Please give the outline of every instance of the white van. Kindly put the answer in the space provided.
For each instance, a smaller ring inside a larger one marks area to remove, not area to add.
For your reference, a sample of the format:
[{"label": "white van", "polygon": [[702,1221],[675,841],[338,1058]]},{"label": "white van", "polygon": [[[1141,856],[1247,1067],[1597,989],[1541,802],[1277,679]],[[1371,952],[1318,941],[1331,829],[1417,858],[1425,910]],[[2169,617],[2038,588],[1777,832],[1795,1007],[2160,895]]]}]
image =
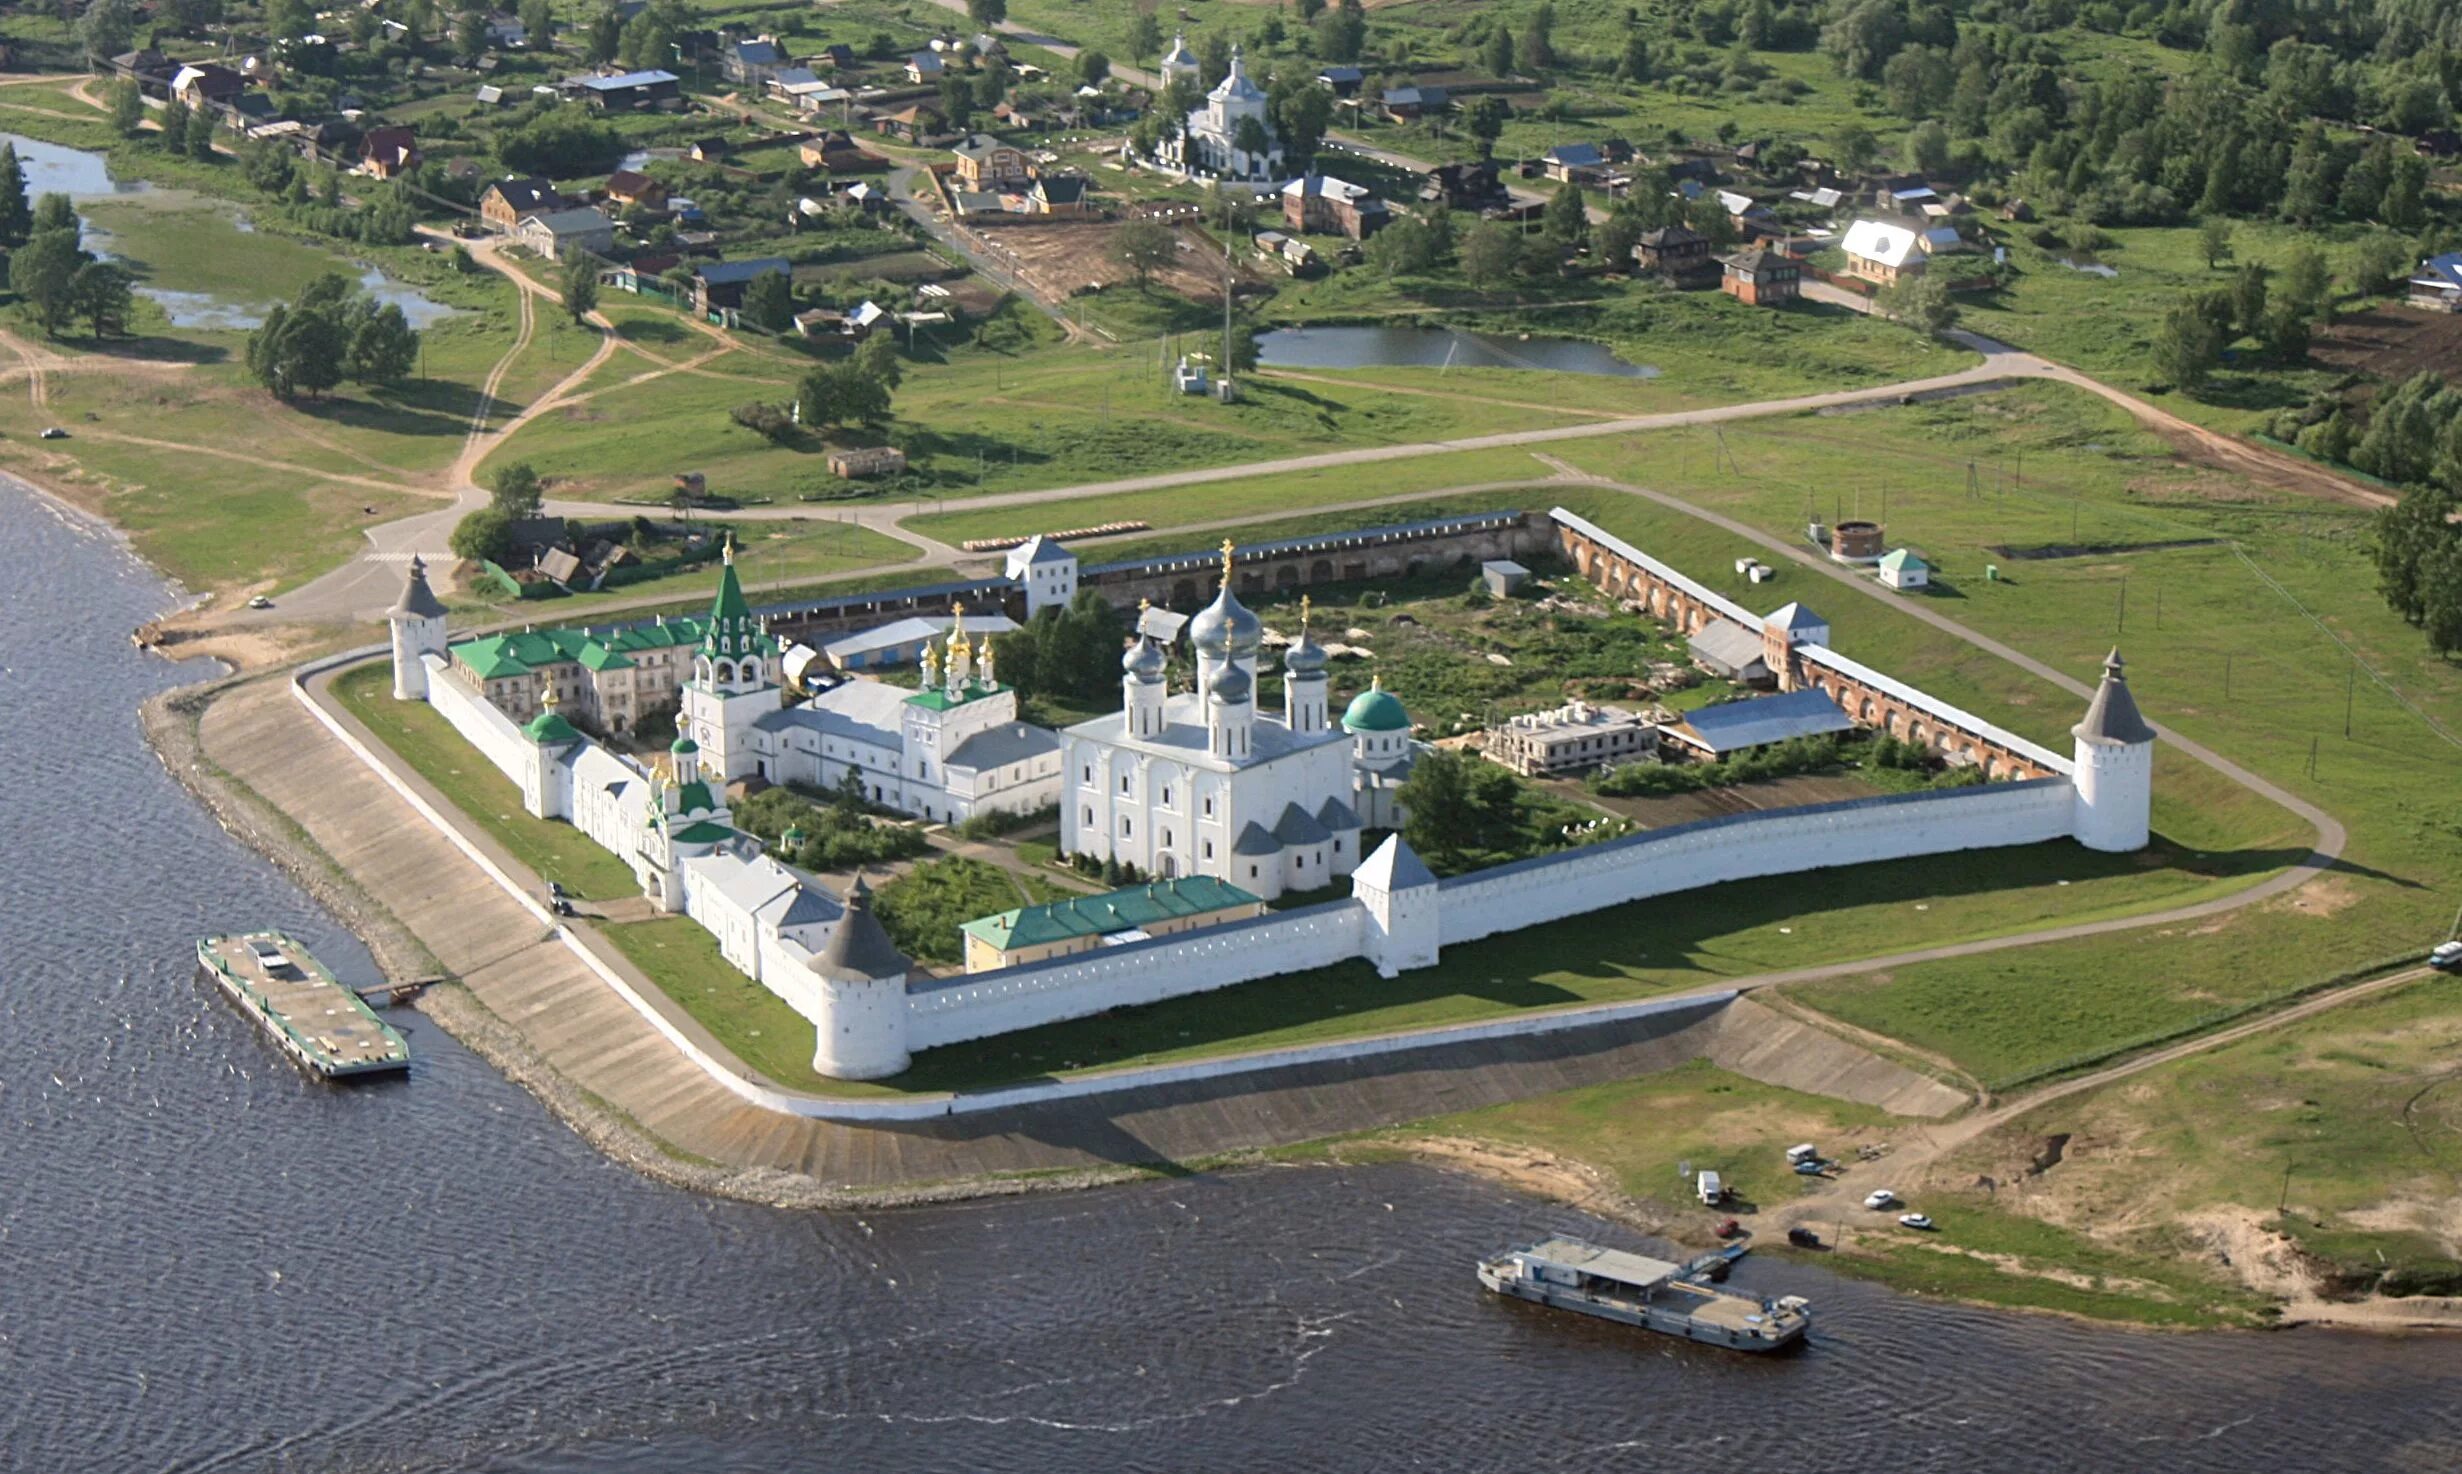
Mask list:
[{"label": "white van", "polygon": [[1700,1202],[1706,1206],[1716,1206],[1722,1202],[1725,1196],[1725,1189],[1719,1173],[1705,1170],[1697,1174],[1696,1187]]},{"label": "white van", "polygon": [[1819,1154],[1817,1146],[1811,1143],[1803,1143],[1787,1148],[1786,1159],[1791,1166],[1818,1160]]}]

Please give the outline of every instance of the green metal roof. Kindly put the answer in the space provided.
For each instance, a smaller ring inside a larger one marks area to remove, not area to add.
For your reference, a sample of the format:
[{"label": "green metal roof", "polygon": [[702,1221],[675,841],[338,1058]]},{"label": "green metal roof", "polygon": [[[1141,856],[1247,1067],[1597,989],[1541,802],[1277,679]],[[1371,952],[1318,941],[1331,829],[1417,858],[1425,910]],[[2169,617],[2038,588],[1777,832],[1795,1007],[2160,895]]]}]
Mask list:
[{"label": "green metal roof", "polygon": [[723,842],[733,837],[736,832],[729,826],[712,821],[703,820],[692,824],[674,833],[671,837],[673,841],[681,843],[712,844]]},{"label": "green metal roof", "polygon": [[960,687],[954,699],[949,696],[944,688],[936,687],[924,690],[906,698],[906,703],[937,711],[946,711],[1005,689],[1006,687],[971,679]]},{"label": "green metal roof", "polygon": [[1411,724],[1403,704],[1391,694],[1373,686],[1370,690],[1362,692],[1351,701],[1342,719],[1343,728],[1353,731],[1388,731],[1407,730]]},{"label": "green metal roof", "polygon": [[761,652],[762,632],[743,592],[734,565],[731,542],[721,572],[720,581],[700,647],[703,653],[714,659],[741,659]]},{"label": "green metal roof", "polygon": [[1889,553],[1880,560],[1879,567],[1895,572],[1909,568],[1928,569],[1930,565],[1918,555],[1905,548],[1900,548]]},{"label": "green metal roof", "polygon": [[1189,916],[1259,903],[1259,897],[1212,876],[1191,876],[1125,888],[1104,894],[1022,908],[966,922],[961,930],[998,950],[1005,951],[1092,936],[1103,936]]},{"label": "green metal roof", "polygon": [[576,662],[594,671],[627,667],[633,664],[627,653],[692,645],[703,640],[707,628],[700,620],[671,618],[660,622],[597,633],[577,628],[557,628],[495,635],[451,645],[451,654],[483,679],[523,675],[561,662]]},{"label": "green metal roof", "polygon": [[681,785],[677,791],[679,812],[687,813],[717,809],[719,806],[708,783],[698,781]]}]

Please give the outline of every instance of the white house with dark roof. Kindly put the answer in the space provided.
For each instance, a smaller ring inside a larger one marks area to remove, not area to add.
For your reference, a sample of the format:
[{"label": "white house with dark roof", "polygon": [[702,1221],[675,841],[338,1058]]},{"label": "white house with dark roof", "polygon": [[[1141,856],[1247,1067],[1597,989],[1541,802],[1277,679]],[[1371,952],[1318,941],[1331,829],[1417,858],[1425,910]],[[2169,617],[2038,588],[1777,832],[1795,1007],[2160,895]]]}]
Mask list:
[{"label": "white house with dark roof", "polygon": [[1008,550],[1004,560],[1004,574],[1023,591],[1028,618],[1047,607],[1065,607],[1073,600],[1078,588],[1079,564],[1075,555],[1054,539],[1038,534]]},{"label": "white house with dark roof", "polygon": [[1226,545],[1224,583],[1215,600],[1186,626],[1196,663],[1192,689],[1171,692],[1166,648],[1142,628],[1123,658],[1123,710],[1062,731],[1062,851],[1123,864],[1160,879],[1207,874],[1269,899],[1292,890],[1317,890],[1350,873],[1361,861],[1362,799],[1390,826],[1391,794],[1410,764],[1409,719],[1397,699],[1377,688],[1360,694],[1337,727],[1329,707],[1325,652],[1308,636],[1304,604],[1300,635],[1283,653],[1284,709],[1278,716],[1259,713],[1255,698],[1263,625],[1233,594]]},{"label": "white house with dark roof", "polygon": [[1893,285],[1903,277],[1920,274],[1928,260],[1917,232],[1906,227],[1874,219],[1858,219],[1851,224],[1842,242],[1848,274],[1883,285]]},{"label": "white house with dark roof", "polygon": [[[1227,75],[1208,95],[1204,105],[1188,114],[1175,131],[1158,145],[1159,163],[1178,173],[1260,183],[1280,178],[1284,171],[1283,147],[1272,122],[1267,94],[1247,75],[1240,46],[1233,46]],[[1248,142],[1263,142],[1260,150],[1242,145],[1250,123],[1256,127]]]},{"label": "white house with dark roof", "polygon": [[2407,282],[2407,303],[2413,307],[2450,313],[2462,312],[2462,252],[2448,252],[2422,261],[2418,270]]}]

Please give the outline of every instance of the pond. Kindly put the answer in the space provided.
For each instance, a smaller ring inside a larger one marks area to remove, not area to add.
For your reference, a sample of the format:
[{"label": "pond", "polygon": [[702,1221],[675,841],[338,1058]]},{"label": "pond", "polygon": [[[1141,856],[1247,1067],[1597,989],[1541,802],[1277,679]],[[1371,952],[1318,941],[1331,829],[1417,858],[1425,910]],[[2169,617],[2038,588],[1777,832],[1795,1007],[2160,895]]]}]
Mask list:
[{"label": "pond", "polygon": [[[0,140],[14,146],[27,176],[30,194],[65,193],[80,202],[84,243],[97,254],[125,259],[143,272],[136,293],[161,306],[173,327],[179,329],[244,331],[259,327],[281,293],[264,283],[244,284],[231,279],[243,238],[257,232],[240,208],[196,192],[113,178],[105,155],[0,131]],[[355,265],[359,284],[380,302],[399,306],[413,328],[428,328],[457,311],[372,267],[341,262],[323,248],[270,236],[244,246],[247,252],[289,258],[261,263],[286,291],[327,266]]]},{"label": "pond", "polygon": [[2109,279],[2116,278],[2119,274],[2117,268],[2102,263],[2089,260],[2083,261],[2071,258],[2058,258],[2058,264],[2073,271]]},{"label": "pond", "polygon": [[1390,366],[1513,368],[1631,378],[1655,378],[1661,370],[1625,361],[1604,345],[1587,340],[1538,336],[1524,337],[1477,333],[1450,328],[1393,325],[1280,328],[1260,334],[1257,340],[1261,366],[1327,369]]}]

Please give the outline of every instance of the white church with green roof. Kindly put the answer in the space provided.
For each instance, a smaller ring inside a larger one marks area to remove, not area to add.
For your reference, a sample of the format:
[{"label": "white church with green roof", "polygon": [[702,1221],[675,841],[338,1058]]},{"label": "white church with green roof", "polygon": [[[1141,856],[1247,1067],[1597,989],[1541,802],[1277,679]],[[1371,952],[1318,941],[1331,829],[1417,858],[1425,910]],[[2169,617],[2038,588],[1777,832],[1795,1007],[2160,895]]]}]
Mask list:
[{"label": "white church with green roof", "polygon": [[1062,851],[1123,864],[1159,880],[1201,875],[1219,878],[1265,899],[1327,887],[1358,868],[1365,831],[1398,827],[1397,791],[1412,765],[1411,720],[1399,699],[1374,684],[1351,701],[1338,726],[1331,718],[1326,652],[1311,639],[1304,599],[1300,632],[1282,655],[1283,711],[1261,715],[1255,701],[1264,626],[1233,592],[1228,542],[1221,587],[1213,603],[1190,620],[1184,632],[1195,653],[1195,678],[1187,691],[1168,691],[1169,652],[1143,629],[1123,658],[1123,710],[1067,728],[1060,734]]}]

